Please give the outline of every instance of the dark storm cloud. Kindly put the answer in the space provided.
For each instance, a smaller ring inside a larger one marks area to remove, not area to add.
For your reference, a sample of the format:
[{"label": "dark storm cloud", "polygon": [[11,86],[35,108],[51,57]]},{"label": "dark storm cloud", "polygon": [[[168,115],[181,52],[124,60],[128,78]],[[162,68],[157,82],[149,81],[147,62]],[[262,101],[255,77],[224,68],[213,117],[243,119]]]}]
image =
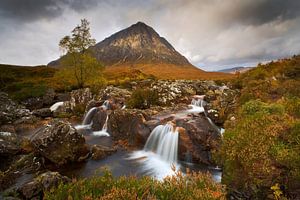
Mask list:
[{"label": "dark storm cloud", "polygon": [[80,11],[88,9],[96,5],[98,1],[94,0],[87,0],[83,1],[79,0],[0,0],[0,17],[4,18],[8,18],[12,20],[25,21],[33,21],[41,19],[50,19],[61,16],[65,9],[69,8],[76,11]]},{"label": "dark storm cloud", "polygon": [[[249,1],[245,0],[247,1],[236,1],[236,12],[232,13],[234,17],[238,20],[242,21],[242,22],[254,25],[258,25],[271,22],[277,20],[287,20],[292,19],[300,15],[300,0],[265,0]],[[237,3],[239,2],[242,4]]]}]

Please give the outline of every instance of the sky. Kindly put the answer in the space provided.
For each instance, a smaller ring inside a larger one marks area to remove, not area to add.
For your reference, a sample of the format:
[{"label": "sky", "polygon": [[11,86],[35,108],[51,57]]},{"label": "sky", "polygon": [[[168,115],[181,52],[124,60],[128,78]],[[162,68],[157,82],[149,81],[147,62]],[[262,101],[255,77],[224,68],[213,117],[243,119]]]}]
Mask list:
[{"label": "sky", "polygon": [[46,64],[62,55],[58,46],[59,40],[70,33],[75,26],[80,23],[80,19],[85,18],[91,23],[91,33],[98,43],[110,35],[135,23],[141,21],[154,28],[161,36],[166,38],[171,44],[193,64],[204,70],[211,71],[238,66],[254,66],[259,63],[300,54],[300,0],[0,0],[0,63],[20,65],[35,65]]}]

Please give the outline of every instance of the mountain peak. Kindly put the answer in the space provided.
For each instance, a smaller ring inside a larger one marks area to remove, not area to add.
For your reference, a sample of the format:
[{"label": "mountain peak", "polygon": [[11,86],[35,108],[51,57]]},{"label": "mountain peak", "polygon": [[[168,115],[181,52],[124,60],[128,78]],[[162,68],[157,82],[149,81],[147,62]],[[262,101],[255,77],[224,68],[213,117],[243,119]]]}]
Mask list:
[{"label": "mountain peak", "polygon": [[101,42],[95,45],[92,49],[93,49],[98,60],[102,62],[106,65],[123,64],[121,63],[138,64],[160,63],[180,65],[191,65],[186,58],[176,51],[172,45],[164,38],[159,35],[153,28],[144,23],[139,21],[135,24],[112,35]]}]

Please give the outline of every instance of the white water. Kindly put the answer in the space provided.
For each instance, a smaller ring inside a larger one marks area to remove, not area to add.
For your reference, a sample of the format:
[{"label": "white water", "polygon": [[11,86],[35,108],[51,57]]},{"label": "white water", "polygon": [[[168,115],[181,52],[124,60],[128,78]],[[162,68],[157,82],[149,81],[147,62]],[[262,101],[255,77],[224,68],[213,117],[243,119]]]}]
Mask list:
[{"label": "white water", "polygon": [[109,108],[109,104],[110,104],[109,100],[105,100],[101,107],[105,110],[108,110]]},{"label": "white water", "polygon": [[106,120],[102,128],[103,129],[99,131],[95,131],[94,130],[93,135],[98,136],[104,136],[109,137],[110,135],[107,131],[107,125],[109,117],[107,114]]},{"label": "white water", "polygon": [[[165,125],[159,125],[153,130],[148,138],[143,150],[134,152],[130,155],[129,159],[133,159],[139,161],[143,166],[143,172],[154,177],[158,179],[162,179],[167,176],[174,175],[176,170],[178,170],[179,166],[177,162],[178,150],[178,138],[179,134],[177,130],[176,131],[170,123]],[[172,168],[175,167],[175,172]]]},{"label": "white water", "polygon": [[53,104],[50,108],[51,112],[53,112],[57,110],[60,106],[63,106],[64,102],[57,102]]},{"label": "white water", "polygon": [[204,102],[203,104],[203,99],[199,98],[200,99],[193,99],[191,103],[191,105],[188,105],[192,108],[187,111],[187,112],[192,113],[201,113],[205,112],[205,110],[203,106]]},{"label": "white water", "polygon": [[97,107],[94,107],[90,109],[86,114],[81,125],[77,125],[76,124],[75,129],[91,129],[92,127],[92,118],[96,111],[97,111]]},{"label": "white water", "polygon": [[191,105],[189,105],[193,108],[187,111],[191,113],[204,113],[206,118],[207,118],[208,121],[220,135],[224,135],[222,134],[226,131],[224,130],[226,129],[220,128],[216,125],[214,123],[207,115],[207,114],[203,106],[204,106],[205,103],[203,99],[201,98],[197,98],[199,99],[192,99]]}]

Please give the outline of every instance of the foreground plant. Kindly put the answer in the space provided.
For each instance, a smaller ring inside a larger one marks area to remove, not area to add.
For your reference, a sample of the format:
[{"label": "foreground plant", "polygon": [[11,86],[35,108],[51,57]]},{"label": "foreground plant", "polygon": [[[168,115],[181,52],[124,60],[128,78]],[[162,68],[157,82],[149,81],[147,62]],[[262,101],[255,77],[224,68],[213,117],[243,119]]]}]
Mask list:
[{"label": "foreground plant", "polygon": [[53,200],[66,199],[72,199],[76,200],[83,199],[99,199],[103,200],[124,199],[170,199],[174,200],[191,199],[189,200],[199,199],[204,200],[225,199],[225,190],[224,186],[213,181],[210,174],[206,173],[189,172],[185,175],[178,171],[175,176],[165,178],[163,181],[159,181],[147,176],[139,178],[133,176],[127,177],[123,176],[115,179],[109,171],[105,171],[103,176],[99,177],[95,177],[88,179],[75,180],[72,183],[59,185],[56,189],[53,189],[45,194],[45,199]]}]

